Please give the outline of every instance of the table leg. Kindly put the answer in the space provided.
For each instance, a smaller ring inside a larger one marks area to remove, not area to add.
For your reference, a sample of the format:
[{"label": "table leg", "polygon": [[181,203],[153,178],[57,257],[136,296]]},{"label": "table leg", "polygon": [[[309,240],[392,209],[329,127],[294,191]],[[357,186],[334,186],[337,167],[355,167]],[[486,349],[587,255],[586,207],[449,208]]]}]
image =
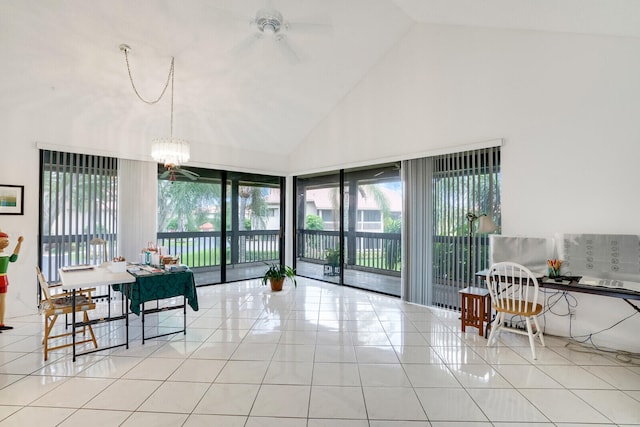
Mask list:
[{"label": "table leg", "polygon": [[466,298],[467,299],[465,295],[462,296],[461,305],[461,316],[462,328],[462,332],[466,332],[466,301],[467,303]]},{"label": "table leg", "polygon": [[76,338],[76,290],[72,288],[72,361],[75,362],[76,360],[76,344],[75,346]]},{"label": "table leg", "polygon": [[129,349],[129,301],[127,296],[129,291],[128,287],[132,285],[130,284],[125,284],[126,288],[126,292],[122,292],[122,297],[124,304],[122,311],[123,312],[125,316],[126,344],[126,349]]},{"label": "table leg", "polygon": [[485,314],[485,299],[486,298],[483,297],[479,298],[479,310],[478,314],[479,320],[479,334],[482,338],[483,335],[484,323],[486,317]]}]

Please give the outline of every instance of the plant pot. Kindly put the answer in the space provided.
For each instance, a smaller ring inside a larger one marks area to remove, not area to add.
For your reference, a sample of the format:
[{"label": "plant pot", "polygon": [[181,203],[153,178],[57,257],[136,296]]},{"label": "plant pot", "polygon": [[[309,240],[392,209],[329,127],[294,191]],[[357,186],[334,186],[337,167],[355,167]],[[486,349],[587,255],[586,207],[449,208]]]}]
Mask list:
[{"label": "plant pot", "polygon": [[271,287],[271,290],[275,292],[276,291],[281,291],[283,287],[283,285],[285,278],[283,278],[279,280],[269,279]]}]

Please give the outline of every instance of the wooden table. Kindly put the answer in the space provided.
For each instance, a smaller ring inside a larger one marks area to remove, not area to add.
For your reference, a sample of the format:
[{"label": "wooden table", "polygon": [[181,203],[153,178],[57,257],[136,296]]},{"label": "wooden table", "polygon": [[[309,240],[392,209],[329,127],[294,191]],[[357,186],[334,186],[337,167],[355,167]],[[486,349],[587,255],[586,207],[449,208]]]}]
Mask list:
[{"label": "wooden table", "polygon": [[490,295],[487,289],[476,287],[468,287],[459,291],[462,297],[461,306],[461,324],[462,332],[466,332],[466,326],[470,326],[478,328],[480,336],[484,336],[485,322],[488,324],[490,321],[490,313],[491,309],[490,300]]}]

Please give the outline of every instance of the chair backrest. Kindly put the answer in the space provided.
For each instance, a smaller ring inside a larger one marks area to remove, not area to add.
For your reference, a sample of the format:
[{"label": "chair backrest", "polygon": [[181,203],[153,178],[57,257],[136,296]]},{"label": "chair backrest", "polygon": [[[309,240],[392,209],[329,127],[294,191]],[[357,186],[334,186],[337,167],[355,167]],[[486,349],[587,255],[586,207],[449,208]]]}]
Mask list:
[{"label": "chair backrest", "polygon": [[522,311],[526,310],[526,303],[529,302],[534,305],[538,304],[539,291],[539,287],[537,279],[531,271],[522,265],[512,262],[500,262],[492,265],[487,274],[486,279],[492,302],[495,307],[505,310]]},{"label": "chair backrest", "polygon": [[46,300],[50,302],[51,300],[51,296],[49,290],[49,286],[47,281],[43,274],[38,266],[36,266],[36,270],[38,279],[40,286],[41,289]]}]

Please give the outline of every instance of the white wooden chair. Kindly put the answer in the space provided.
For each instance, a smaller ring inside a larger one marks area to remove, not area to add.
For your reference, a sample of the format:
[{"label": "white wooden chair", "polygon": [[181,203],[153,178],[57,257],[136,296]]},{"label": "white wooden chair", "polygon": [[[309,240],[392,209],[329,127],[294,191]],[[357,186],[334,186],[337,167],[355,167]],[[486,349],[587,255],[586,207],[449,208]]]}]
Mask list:
[{"label": "white wooden chair", "polygon": [[[72,298],[72,292],[64,292],[53,295],[50,292],[50,287],[39,267],[36,266],[38,279],[44,298],[40,303],[40,311],[44,316],[45,320],[44,337],[43,341],[44,349],[44,360],[47,361],[49,351],[65,348],[73,345],[73,343],[66,343],[50,347],[48,341],[72,335],[73,331],[55,335],[50,335],[59,315],[65,315],[73,313]],[[83,312],[83,322],[89,322],[87,311],[96,309],[96,305],[92,298],[91,294],[94,289],[85,289],[76,291],[76,301],[75,312]],[[83,339],[74,343],[80,345],[87,343],[92,342],[96,349],[98,345],[91,325],[81,327],[81,332],[86,338],[86,329],[90,334],[90,338]]]},{"label": "white wooden chair", "polygon": [[[523,266],[512,262],[501,262],[492,265],[487,273],[486,280],[492,303],[492,309],[496,311],[496,318],[491,326],[491,331],[487,345],[489,346],[500,331],[504,330],[528,336],[533,358],[536,359],[534,338],[538,337],[543,347],[544,339],[542,330],[536,317],[543,311],[543,306],[539,301],[539,285],[537,279],[530,270]],[[518,329],[512,325],[506,326],[505,321],[507,315],[513,316],[520,316],[525,320],[526,330]],[[535,324],[535,332],[533,326]]]}]

